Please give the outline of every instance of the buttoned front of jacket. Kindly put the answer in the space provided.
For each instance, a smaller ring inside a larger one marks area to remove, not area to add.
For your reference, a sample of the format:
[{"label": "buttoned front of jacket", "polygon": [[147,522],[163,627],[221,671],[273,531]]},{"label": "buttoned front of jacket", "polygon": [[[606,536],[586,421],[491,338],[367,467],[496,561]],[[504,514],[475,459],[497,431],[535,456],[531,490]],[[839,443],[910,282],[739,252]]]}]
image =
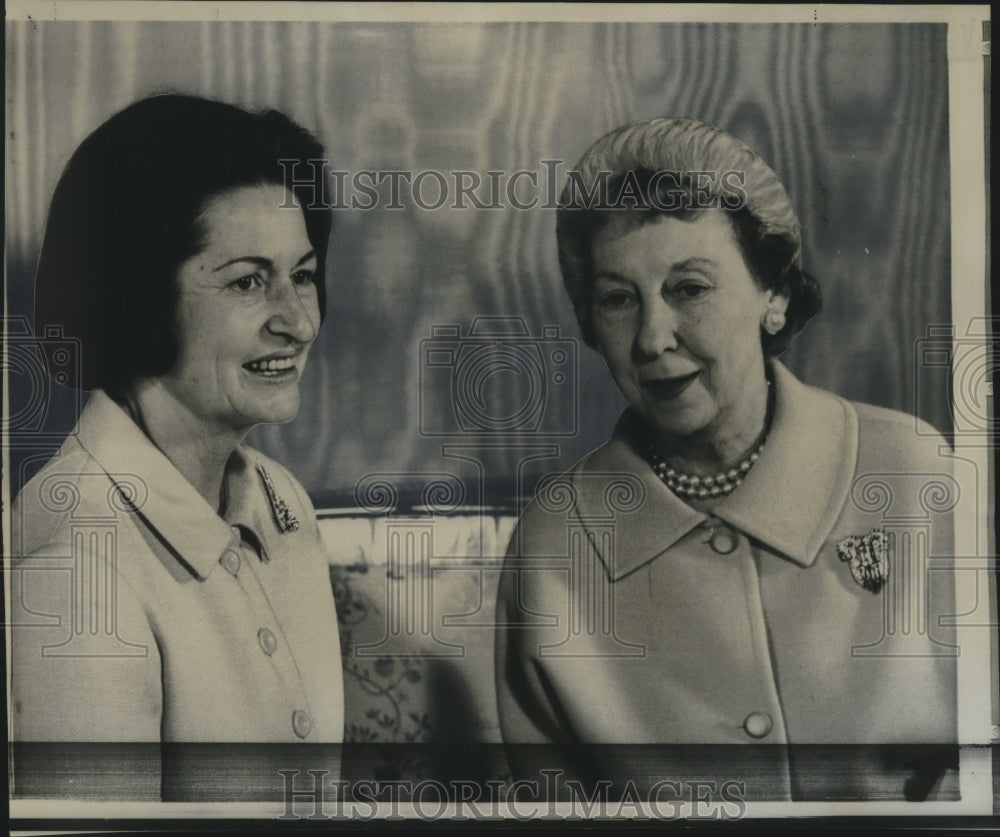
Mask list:
[{"label": "buttoned front of jacket", "polygon": [[343,689],[337,622],[326,555],[305,490],[280,466],[244,444],[231,456],[226,475],[228,502],[220,517],[111,399],[96,390],[60,453],[25,486],[14,505],[12,588],[17,590],[12,643],[13,738],[20,741],[341,742],[343,734]]},{"label": "buttoned front of jacket", "polygon": [[[950,510],[958,496],[943,439],[916,433],[912,417],[847,401],[803,385],[778,363],[774,363],[775,411],[767,446],[739,489],[703,512],[672,494],[620,431],[563,477],[544,486],[522,516],[509,547],[498,602],[497,699],[504,740],[511,743],[682,744],[829,744],[944,743],[956,741],[956,645],[937,617],[954,614]],[[861,585],[843,557],[845,538],[870,536],[873,531],[886,531],[892,554],[889,579],[877,593]]]}]

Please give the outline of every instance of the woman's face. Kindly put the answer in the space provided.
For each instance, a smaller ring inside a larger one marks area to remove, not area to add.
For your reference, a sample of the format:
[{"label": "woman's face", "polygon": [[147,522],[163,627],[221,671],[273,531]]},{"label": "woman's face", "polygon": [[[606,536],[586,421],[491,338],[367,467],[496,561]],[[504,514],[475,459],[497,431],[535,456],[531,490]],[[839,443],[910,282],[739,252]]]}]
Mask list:
[{"label": "woman's face", "polygon": [[201,215],[206,246],[180,266],[178,273],[179,299],[177,305],[179,355],[174,365],[160,380],[178,402],[209,428],[243,433],[257,424],[289,421],[297,414],[300,402],[299,381],[321,320],[314,277],[317,260],[307,236],[302,211],[291,206],[283,186],[268,184],[240,188],[211,199]]},{"label": "woman's face", "polygon": [[722,210],[703,212],[690,221],[666,215],[640,224],[623,216],[614,217],[592,239],[594,279],[592,313],[596,344],[624,398],[649,422],[668,436],[756,434],[760,429],[743,427],[747,421],[762,420],[766,389],[760,333],[761,318],[770,305],[784,312],[788,299],[760,288],[747,267],[729,221]]}]

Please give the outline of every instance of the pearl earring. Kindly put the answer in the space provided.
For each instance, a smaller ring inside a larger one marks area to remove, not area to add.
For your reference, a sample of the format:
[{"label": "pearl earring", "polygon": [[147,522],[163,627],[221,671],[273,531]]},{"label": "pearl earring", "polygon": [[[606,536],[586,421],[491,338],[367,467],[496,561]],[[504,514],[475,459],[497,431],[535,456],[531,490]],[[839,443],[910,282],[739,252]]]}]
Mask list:
[{"label": "pearl earring", "polygon": [[777,310],[769,309],[764,315],[762,319],[762,327],[771,335],[775,335],[783,329],[786,323],[786,318],[784,313]]}]

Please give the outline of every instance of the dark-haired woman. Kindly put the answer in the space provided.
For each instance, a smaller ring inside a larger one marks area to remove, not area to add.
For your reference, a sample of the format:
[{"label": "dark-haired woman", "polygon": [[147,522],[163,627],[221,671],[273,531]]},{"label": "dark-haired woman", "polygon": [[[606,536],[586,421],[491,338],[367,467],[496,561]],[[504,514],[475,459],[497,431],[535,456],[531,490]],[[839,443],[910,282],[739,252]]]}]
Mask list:
[{"label": "dark-haired woman", "polygon": [[[255,114],[222,103],[176,94],[140,100],[103,123],[76,150],[54,192],[36,278],[36,334],[57,325],[80,345],[79,375],[71,384],[92,392],[77,426],[55,457],[22,489],[13,507],[13,545],[20,606],[12,633],[13,738],[18,741],[95,742],[340,742],[343,734],[343,693],[337,622],[326,556],[309,498],[286,469],[242,442],[256,424],[290,421],[298,413],[300,377],[325,312],[324,264],[332,218],[315,197],[322,194],[322,147],[303,129],[277,111]],[[287,186],[286,169],[294,167],[294,186]]]},{"label": "dark-haired woman", "polygon": [[[692,119],[658,119],[620,127],[589,148],[563,196],[556,222],[561,268],[585,341],[601,354],[628,405],[610,440],[540,492],[524,513],[512,538],[499,598],[497,676],[500,719],[505,742],[556,746],[636,744],[763,745],[772,762],[752,777],[749,794],[773,798],[824,793],[824,779],[838,778],[837,795],[904,794],[903,784],[878,785],[880,767],[847,767],[830,751],[826,767],[787,745],[943,744],[956,741],[956,648],[942,618],[954,613],[951,573],[929,571],[928,557],[952,555],[950,510],[956,499],[944,439],[909,416],[845,400],[802,383],[775,358],[819,307],[819,286],[802,270],[799,225],[788,196],[774,172],[739,139]],[[581,753],[582,770],[594,777],[656,777],[659,767],[639,747]],[[942,764],[921,762],[904,793],[919,797],[933,784]],[[743,776],[735,751],[716,750],[736,778]],[[693,756],[686,777],[700,776]]]}]

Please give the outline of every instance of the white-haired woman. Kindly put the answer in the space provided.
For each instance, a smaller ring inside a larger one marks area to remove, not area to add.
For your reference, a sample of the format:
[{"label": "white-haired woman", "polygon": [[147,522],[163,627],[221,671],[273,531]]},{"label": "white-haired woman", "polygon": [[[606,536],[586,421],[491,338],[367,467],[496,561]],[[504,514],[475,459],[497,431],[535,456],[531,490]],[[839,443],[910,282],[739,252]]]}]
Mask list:
[{"label": "white-haired woman", "polygon": [[[769,798],[805,797],[829,792],[830,745],[863,745],[832,792],[842,796],[926,795],[952,752],[873,749],[873,745],[933,745],[956,741],[955,649],[937,617],[952,613],[953,587],[948,573],[928,573],[920,555],[951,555],[950,499],[943,495],[928,506],[928,493],[953,487],[941,437],[904,414],[847,400],[801,383],[776,357],[820,306],[819,284],[802,269],[799,225],[788,195],[774,172],[737,138],[695,119],[668,118],[625,125],[587,150],[563,196],[556,223],[561,268],[585,341],[602,355],[628,406],[609,441],[541,491],[524,513],[512,538],[498,602],[498,703],[505,742],[550,745],[540,763],[568,754],[574,772],[594,778],[671,774],[666,754],[641,767],[643,748],[573,748],[586,745],[780,745],[755,751],[763,761],[746,793]],[[885,528],[884,510],[865,483],[878,475],[892,493],[893,516],[927,522],[912,543]],[[891,622],[913,601],[928,621],[905,631]],[[682,761],[691,772],[709,750],[695,748]],[[722,747],[733,766],[748,751]]]}]

